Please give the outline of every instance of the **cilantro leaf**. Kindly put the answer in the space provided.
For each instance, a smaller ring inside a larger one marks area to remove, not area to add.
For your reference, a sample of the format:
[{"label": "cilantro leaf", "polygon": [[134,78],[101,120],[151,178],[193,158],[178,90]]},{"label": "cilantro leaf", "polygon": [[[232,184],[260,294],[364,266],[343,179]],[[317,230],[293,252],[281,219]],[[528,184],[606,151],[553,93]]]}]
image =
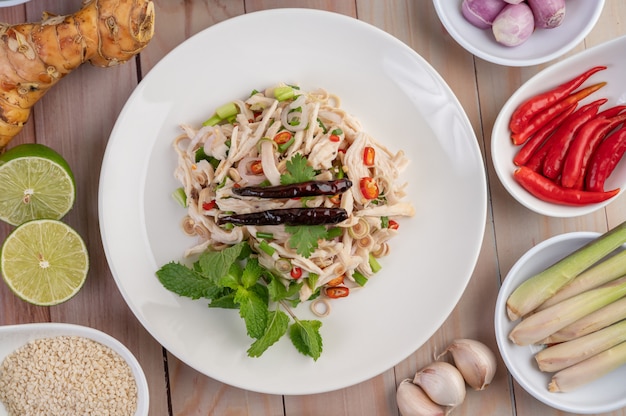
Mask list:
[{"label": "cilantro leaf", "polygon": [[220,251],[207,251],[201,255],[198,261],[199,266],[203,273],[205,274],[214,281],[218,281],[222,277],[228,273],[231,266],[239,257],[242,251],[247,244],[242,242],[236,245],[232,246]]},{"label": "cilantro leaf", "polygon": [[322,324],[319,320],[298,320],[290,326],[289,336],[293,344],[300,353],[310,356],[316,361],[320,357],[322,350],[322,339],[319,330]]},{"label": "cilantro leaf", "polygon": [[159,269],[156,273],[159,280],[165,288],[181,296],[188,297],[192,299],[207,298],[213,298],[221,289],[212,281],[195,270],[176,262],[170,262]]},{"label": "cilantro leaf", "polygon": [[235,296],[234,301],[239,304],[239,312],[241,317],[245,323],[248,335],[253,338],[257,339],[262,337],[267,326],[269,311],[267,303],[254,291],[246,289],[241,285],[237,290]]},{"label": "cilantro leaf", "polygon": [[307,164],[307,159],[301,153],[296,153],[291,159],[286,162],[286,173],[282,174],[280,178],[281,184],[285,185],[304,182],[312,180],[315,176],[315,170]]},{"label": "cilantro leaf", "polygon": [[264,334],[255,341],[250,347],[247,352],[249,357],[258,357],[272,345],[276,342],[287,332],[289,323],[289,318],[286,313],[279,310],[270,311],[267,327]]},{"label": "cilantro leaf", "polygon": [[288,241],[289,242],[289,246],[296,250],[296,252],[306,258],[308,258],[318,246],[318,241],[321,239],[325,239],[328,233],[324,225],[315,225],[313,226],[285,226],[285,231],[291,235]]}]

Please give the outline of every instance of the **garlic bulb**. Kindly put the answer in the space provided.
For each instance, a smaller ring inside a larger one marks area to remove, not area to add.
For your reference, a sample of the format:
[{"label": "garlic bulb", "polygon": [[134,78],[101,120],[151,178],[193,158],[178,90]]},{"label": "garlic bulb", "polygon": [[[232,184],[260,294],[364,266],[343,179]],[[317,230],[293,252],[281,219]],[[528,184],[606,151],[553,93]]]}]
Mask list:
[{"label": "garlic bulb", "polygon": [[454,408],[462,403],[466,394],[465,382],[462,375],[457,368],[448,362],[440,361],[435,361],[416,373],[413,382],[422,388],[432,401],[440,405]]},{"label": "garlic bulb", "polygon": [[398,386],[396,394],[397,405],[402,416],[444,416],[445,414],[444,409],[432,401],[419,386],[412,383],[410,379],[405,379]]},{"label": "garlic bulb", "polygon": [[490,384],[495,374],[497,365],[495,355],[491,349],[481,342],[471,339],[456,339],[450,344],[442,354],[450,352],[453,358],[455,366],[458,368],[467,384],[476,390],[483,390]]}]

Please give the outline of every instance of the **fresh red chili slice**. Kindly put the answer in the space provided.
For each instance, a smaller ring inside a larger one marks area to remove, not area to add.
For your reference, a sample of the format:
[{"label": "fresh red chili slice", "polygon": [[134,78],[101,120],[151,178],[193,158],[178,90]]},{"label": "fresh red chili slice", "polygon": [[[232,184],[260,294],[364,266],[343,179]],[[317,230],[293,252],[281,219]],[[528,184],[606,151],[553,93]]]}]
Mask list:
[{"label": "fresh red chili slice", "polygon": [[388,224],[388,228],[390,229],[397,230],[399,227],[399,223],[394,220],[389,220]]},{"label": "fresh red chili slice", "polygon": [[370,166],[374,166],[375,160],[375,150],[373,147],[367,146],[364,148],[363,155],[363,161],[364,165],[370,167]]},{"label": "fresh red chili slice", "polygon": [[526,164],[537,150],[544,144],[551,134],[555,132],[557,128],[569,115],[573,113],[576,108],[577,104],[572,104],[562,113],[550,121],[533,135],[522,147],[515,156],[513,161],[516,166],[521,166]]},{"label": "fresh red chili slice", "polygon": [[610,191],[602,192],[595,192],[561,187],[553,181],[530,169],[527,167],[523,166],[514,171],[514,178],[523,188],[536,197],[544,201],[564,205],[579,206],[602,202],[618,194],[620,189],[618,188]]},{"label": "fresh red chili slice", "polygon": [[251,174],[258,175],[263,174],[263,170],[262,161],[260,160],[255,160],[248,165],[248,169]]},{"label": "fresh red chili slice", "polygon": [[360,179],[360,190],[362,194],[365,198],[370,200],[375,199],[379,196],[379,190],[378,186],[376,182],[373,178],[369,177],[365,177]]},{"label": "fresh red chili slice", "polygon": [[275,135],[273,139],[275,143],[279,145],[287,143],[291,139],[292,135],[292,133],[288,131],[283,131]]},{"label": "fresh red chili slice", "polygon": [[589,161],[585,184],[587,190],[597,192],[604,191],[605,182],[613,171],[626,152],[626,127],[623,127],[606,137],[599,145]]},{"label": "fresh red chili slice", "polygon": [[290,274],[292,278],[297,279],[301,277],[302,275],[302,269],[299,267],[293,267],[291,270]]},{"label": "fresh red chili slice", "polygon": [[330,298],[334,298],[333,299],[345,297],[349,295],[349,288],[344,286],[337,286],[335,287],[327,287],[325,290],[326,295]]},{"label": "fresh red chili slice", "polygon": [[561,171],[563,162],[570,146],[579,131],[583,130],[582,126],[586,126],[588,122],[594,118],[597,114],[599,107],[607,101],[607,99],[601,99],[593,102],[582,107],[565,120],[550,138],[550,147],[545,158],[543,166],[543,172],[544,176],[553,179],[557,178]]},{"label": "fresh red chili slice", "polygon": [[208,202],[204,202],[202,205],[203,210],[207,211],[213,209],[217,204],[216,205],[216,200],[212,200]]},{"label": "fresh red chili slice", "polygon": [[583,84],[589,77],[599,71],[606,69],[606,66],[595,66],[574,78],[552,89],[540,94],[533,96],[518,106],[512,115],[509,124],[510,130],[514,133],[519,133],[525,128],[533,117],[553,104],[564,98],[570,94],[577,88]]},{"label": "fresh red chili slice", "polygon": [[574,93],[559,101],[553,105],[548,107],[533,117],[524,129],[511,135],[511,139],[515,145],[520,145],[526,142],[529,137],[536,133],[539,129],[561,113],[572,104],[577,103],[589,95],[606,85],[606,82],[601,82],[585,88]]},{"label": "fresh red chili slice", "polygon": [[622,114],[611,118],[600,118],[595,124],[595,128],[589,121],[591,133],[587,134],[582,134],[582,128],[580,135],[576,137],[564,162],[561,180],[561,185],[565,187],[569,187],[582,186],[588,163],[591,155],[608,133],[620,124],[626,121],[626,114]]},{"label": "fresh red chili slice", "polygon": [[329,136],[329,140],[333,142],[339,142],[341,140],[339,136],[335,134],[332,134]]}]

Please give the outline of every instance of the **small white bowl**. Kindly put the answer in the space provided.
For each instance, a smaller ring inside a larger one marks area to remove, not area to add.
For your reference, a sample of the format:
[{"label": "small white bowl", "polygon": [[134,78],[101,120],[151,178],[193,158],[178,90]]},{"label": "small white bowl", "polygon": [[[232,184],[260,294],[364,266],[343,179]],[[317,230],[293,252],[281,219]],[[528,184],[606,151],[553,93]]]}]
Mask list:
[{"label": "small white bowl", "polygon": [[490,28],[483,30],[472,25],[462,16],[461,7],[462,0],[432,0],[437,14],[450,35],[463,47],[474,55],[487,61],[502,65],[519,67],[536,65],[556,59],[569,51],[581,42],[594,27],[603,9],[605,0],[566,0],[566,12],[563,22],[558,28],[546,29],[537,28],[527,41],[517,47],[507,47],[497,42]]},{"label": "small white bowl", "polygon": [[[100,343],[110,348],[121,356],[130,367],[137,385],[137,409],[134,416],[147,416],[149,409],[149,392],[146,377],[139,363],[132,353],[118,340],[103,332],[92,328],[73,324],[59,323],[34,323],[32,324],[10,325],[0,326],[0,363],[9,355],[17,349],[31,341],[39,339],[61,336],[78,336],[90,339]],[[0,403],[0,416],[6,416],[6,410]]]},{"label": "small white bowl", "polygon": [[518,106],[528,98],[562,84],[595,65],[606,65],[607,69],[596,73],[579,88],[583,88],[602,81],[608,82],[605,86],[583,100],[582,105],[603,97],[608,100],[599,110],[626,103],[626,78],[623,74],[626,67],[626,36],[622,36],[574,55],[543,70],[525,83],[514,93],[504,105],[494,123],[491,138],[491,157],[497,175],[504,187],[516,200],[529,209],[543,215],[554,217],[573,217],[585,215],[604,207],[623,193],[626,186],[626,160],[621,161],[607,180],[605,190],[621,188],[621,192],[616,196],[600,203],[578,206],[569,206],[546,202],[536,198],[519,185],[513,178],[513,174],[517,167],[513,164],[513,158],[520,148],[512,143],[508,126],[511,115]]},{"label": "small white bowl", "polygon": [[626,365],[598,379],[571,392],[563,393],[550,393],[547,388],[552,374],[540,372],[533,355],[542,349],[539,345],[519,346],[508,340],[508,335],[518,321],[511,322],[506,313],[506,301],[515,288],[525,280],[548,267],[600,235],[594,232],[570,232],[552,237],[534,246],[519,259],[508,273],[498,294],[495,312],[495,331],[498,348],[505,364],[514,378],[527,392],[540,401],[556,409],[577,414],[590,414],[610,412],[626,406]]}]

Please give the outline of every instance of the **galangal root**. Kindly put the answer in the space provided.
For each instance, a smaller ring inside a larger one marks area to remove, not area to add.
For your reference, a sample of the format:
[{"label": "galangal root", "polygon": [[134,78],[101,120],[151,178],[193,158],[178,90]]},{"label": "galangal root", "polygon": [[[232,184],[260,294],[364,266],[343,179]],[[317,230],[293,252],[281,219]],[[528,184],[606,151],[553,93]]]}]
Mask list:
[{"label": "galangal root", "polygon": [[85,62],[101,67],[108,67],[126,62],[147,46],[154,33],[154,3],[150,0],[85,0],[82,9],[71,15],[61,16],[44,14],[42,22],[11,25],[0,23],[0,154],[4,151],[9,142],[20,132],[27,121],[32,107],[46,92],[62,78]]}]

